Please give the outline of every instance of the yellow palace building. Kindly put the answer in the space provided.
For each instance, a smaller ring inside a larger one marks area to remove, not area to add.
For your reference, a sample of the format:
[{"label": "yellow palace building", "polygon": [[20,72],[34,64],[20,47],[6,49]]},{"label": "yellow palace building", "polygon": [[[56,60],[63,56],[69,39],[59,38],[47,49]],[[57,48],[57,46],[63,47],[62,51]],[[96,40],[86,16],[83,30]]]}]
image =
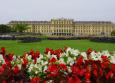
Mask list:
[{"label": "yellow palace building", "polygon": [[48,36],[61,37],[70,37],[85,36],[85,37],[90,36],[111,36],[111,33],[114,29],[115,31],[115,24],[111,22],[107,21],[75,21],[72,19],[68,19],[63,18],[59,19],[52,19],[49,21],[13,21],[9,22],[9,25],[14,26],[12,25],[19,24],[28,24],[29,27],[31,27],[24,31],[27,32],[36,33],[40,33],[40,34]]}]

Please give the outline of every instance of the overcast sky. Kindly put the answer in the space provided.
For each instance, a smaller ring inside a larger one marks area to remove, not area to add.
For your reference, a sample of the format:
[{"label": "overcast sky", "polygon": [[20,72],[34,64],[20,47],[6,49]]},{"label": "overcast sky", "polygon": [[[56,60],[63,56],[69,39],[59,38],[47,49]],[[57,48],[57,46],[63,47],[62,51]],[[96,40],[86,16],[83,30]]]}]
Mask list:
[{"label": "overcast sky", "polygon": [[12,20],[39,20],[49,20],[53,18],[69,18],[73,19],[77,21],[110,21],[115,22],[115,0],[0,0],[0,24],[3,23],[7,23]]}]

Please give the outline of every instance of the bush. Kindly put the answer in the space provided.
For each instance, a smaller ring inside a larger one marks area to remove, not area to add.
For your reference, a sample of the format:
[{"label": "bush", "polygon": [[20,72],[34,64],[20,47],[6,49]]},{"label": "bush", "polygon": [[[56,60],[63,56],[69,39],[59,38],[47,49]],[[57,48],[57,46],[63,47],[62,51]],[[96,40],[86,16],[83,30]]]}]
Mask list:
[{"label": "bush", "polygon": [[24,37],[20,38],[17,38],[21,41],[19,42],[25,43],[38,42],[42,41],[41,40],[41,38],[31,37]]},{"label": "bush", "polygon": [[115,43],[115,38],[113,37],[110,38],[106,37],[98,37],[96,38],[90,38],[90,41],[96,42],[100,42],[111,43]]}]

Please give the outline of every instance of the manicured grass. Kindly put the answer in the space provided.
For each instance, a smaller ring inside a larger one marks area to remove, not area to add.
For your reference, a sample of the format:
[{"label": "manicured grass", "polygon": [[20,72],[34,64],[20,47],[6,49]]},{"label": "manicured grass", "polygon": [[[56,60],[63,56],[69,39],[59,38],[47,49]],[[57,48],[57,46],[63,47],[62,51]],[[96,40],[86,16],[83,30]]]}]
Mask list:
[{"label": "manicured grass", "polygon": [[0,40],[0,48],[3,47],[5,47],[8,53],[11,52],[18,55],[20,54],[21,55],[25,52],[29,51],[30,49],[37,50],[38,50],[42,53],[44,52],[45,48],[49,47],[50,48],[56,49],[59,48],[64,48],[62,47],[67,46],[78,49],[81,51],[85,51],[89,48],[91,48],[98,51],[101,50],[108,50],[112,52],[115,51],[115,44],[111,43],[102,43],[92,42],[88,40],[57,40],[59,41],[55,40],[44,40],[40,42],[30,43],[19,43],[18,41],[6,40]]}]

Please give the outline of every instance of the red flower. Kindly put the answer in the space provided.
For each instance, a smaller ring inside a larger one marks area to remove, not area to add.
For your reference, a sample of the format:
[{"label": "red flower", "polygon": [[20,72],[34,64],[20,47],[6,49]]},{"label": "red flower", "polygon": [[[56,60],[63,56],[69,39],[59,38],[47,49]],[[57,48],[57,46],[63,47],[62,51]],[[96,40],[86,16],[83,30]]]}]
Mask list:
[{"label": "red flower", "polygon": [[11,65],[11,61],[10,63],[9,59],[6,58],[4,59],[7,66],[11,68],[12,66]]},{"label": "red flower", "polygon": [[30,50],[30,54],[32,57],[33,60],[34,58],[34,63],[36,63],[37,59],[38,57],[39,59],[40,52],[38,51],[34,52],[33,50]]},{"label": "red flower", "polygon": [[103,61],[103,62],[108,61],[109,61],[107,56],[103,55],[101,57]]},{"label": "red flower", "polygon": [[39,51],[36,51],[35,56],[37,59],[39,57],[40,53]]},{"label": "red flower", "polygon": [[32,78],[30,83],[40,83],[40,78],[39,77],[36,77]]},{"label": "red flower", "polygon": [[87,53],[88,56],[92,51],[92,50],[93,49],[89,48],[86,53]]},{"label": "red flower", "polygon": [[34,51],[31,49],[29,54],[31,55],[34,54]]},{"label": "red flower", "polygon": [[102,68],[104,69],[109,67],[110,62],[102,62],[101,65]]},{"label": "red flower", "polygon": [[68,47],[65,46],[64,49],[64,51],[66,51]]},{"label": "red flower", "polygon": [[80,65],[83,63],[83,57],[81,56],[77,59],[76,60],[77,64]]},{"label": "red flower", "polygon": [[84,75],[86,71],[86,69],[80,69],[79,74],[80,76],[84,76]]},{"label": "red flower", "polygon": [[75,74],[79,74],[80,70],[77,66],[76,66],[75,65],[71,67],[72,73]]},{"label": "red flower", "polygon": [[81,80],[76,76],[72,77],[68,77],[68,83],[81,83]]},{"label": "red flower", "polygon": [[85,79],[88,80],[89,80],[91,75],[90,76],[90,72],[86,72],[85,75]]},{"label": "red flower", "polygon": [[4,69],[1,65],[0,67],[0,75],[3,74],[4,70]]},{"label": "red flower", "polygon": [[22,81],[21,79],[19,83],[24,83],[23,79]]},{"label": "red flower", "polygon": [[59,64],[61,70],[67,70],[67,66],[66,65],[61,63],[62,64]]},{"label": "red flower", "polygon": [[112,70],[115,74],[115,64],[112,64],[111,67]]},{"label": "red flower", "polygon": [[2,66],[4,69],[8,66],[6,64],[2,64]]},{"label": "red flower", "polygon": [[19,72],[19,68],[20,67],[16,66],[13,68],[13,72],[16,74],[20,73]]},{"label": "red flower", "polygon": [[47,83],[46,79],[45,81],[44,79],[43,83]]},{"label": "red flower", "polygon": [[93,65],[92,63],[92,68],[94,69],[98,69],[98,66],[94,63]]},{"label": "red flower", "polygon": [[4,57],[6,51],[4,47],[2,47],[1,49],[1,53],[3,54]]},{"label": "red flower", "polygon": [[113,73],[114,72],[110,71],[106,74],[106,78],[107,80],[112,77]]},{"label": "red flower", "polygon": [[59,72],[58,74],[59,70],[59,69],[57,65],[50,65],[49,67],[48,65],[48,70],[47,71],[51,74],[47,75],[50,77],[54,77],[58,76]]},{"label": "red flower", "polygon": [[95,77],[98,77],[98,73],[97,70],[93,70],[93,73]]},{"label": "red flower", "polygon": [[23,64],[22,64],[25,68],[28,63],[28,60],[25,58],[23,58]]},{"label": "red flower", "polygon": [[13,59],[13,54],[9,54],[8,57],[8,58],[11,62]]},{"label": "red flower", "polygon": [[103,70],[101,68],[99,71],[99,75],[102,76],[103,76]]},{"label": "red flower", "polygon": [[53,58],[51,58],[49,62],[51,63],[56,62],[56,60],[53,56]]},{"label": "red flower", "polygon": [[2,83],[7,83],[6,80],[3,80]]},{"label": "red flower", "polygon": [[47,48],[46,48],[44,53],[47,54],[48,54],[49,51],[51,54],[55,54],[54,53],[53,49]]},{"label": "red flower", "polygon": [[62,49],[58,49],[54,51],[54,54],[57,55],[57,58],[60,58],[60,54],[64,51],[60,50]]}]

